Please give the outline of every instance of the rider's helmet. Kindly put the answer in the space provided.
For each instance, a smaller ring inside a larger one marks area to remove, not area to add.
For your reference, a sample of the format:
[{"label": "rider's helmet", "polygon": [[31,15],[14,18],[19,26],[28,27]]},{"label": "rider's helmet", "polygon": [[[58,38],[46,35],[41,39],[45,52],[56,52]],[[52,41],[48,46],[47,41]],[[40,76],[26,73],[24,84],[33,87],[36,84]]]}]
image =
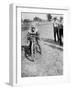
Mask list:
[{"label": "rider's helmet", "polygon": [[58,20],[56,19],[58,18],[54,17],[54,21]]},{"label": "rider's helmet", "polygon": [[31,32],[34,33],[35,31],[35,27],[33,25],[31,28]]},{"label": "rider's helmet", "polygon": [[30,33],[34,33],[38,32],[37,26],[35,22],[32,22],[30,26],[30,28],[28,32]]}]

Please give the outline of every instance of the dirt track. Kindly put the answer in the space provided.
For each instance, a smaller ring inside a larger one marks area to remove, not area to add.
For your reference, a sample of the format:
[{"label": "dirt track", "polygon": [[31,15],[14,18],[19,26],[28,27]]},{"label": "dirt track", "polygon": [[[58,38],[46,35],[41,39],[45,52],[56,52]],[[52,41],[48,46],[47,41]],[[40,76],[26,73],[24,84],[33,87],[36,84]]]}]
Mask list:
[{"label": "dirt track", "polygon": [[[21,57],[21,70],[22,74],[21,72],[22,77],[26,77],[37,76],[49,76],[62,75],[63,73],[63,52],[62,48],[56,47],[55,46],[54,42],[52,45],[50,42],[46,42],[43,40],[38,41],[40,42],[40,45],[42,50],[42,54],[41,55],[37,53],[35,56],[35,58],[34,62],[32,62],[29,60],[25,58],[24,53],[22,50]],[[46,38],[45,39],[47,39],[47,38],[53,40],[53,30],[52,30],[51,26],[47,25],[42,25],[38,26],[40,34],[41,39],[43,37],[44,38],[46,34]],[[24,45],[26,41],[26,37],[27,31],[23,31],[22,34],[22,45]],[[46,29],[46,33],[45,31]],[[51,29],[52,31],[50,31]]]},{"label": "dirt track", "polygon": [[63,60],[62,62],[63,58],[62,54],[63,56],[63,51],[59,49],[51,47],[52,46],[45,45],[43,41],[40,42],[40,43],[42,50],[42,55],[38,54],[36,54],[35,59],[35,60],[36,61],[32,62],[25,58],[24,54],[22,52],[22,77],[23,77],[27,76],[25,77],[32,76],[49,76],[52,75],[50,76],[58,75],[62,75],[63,73]]}]

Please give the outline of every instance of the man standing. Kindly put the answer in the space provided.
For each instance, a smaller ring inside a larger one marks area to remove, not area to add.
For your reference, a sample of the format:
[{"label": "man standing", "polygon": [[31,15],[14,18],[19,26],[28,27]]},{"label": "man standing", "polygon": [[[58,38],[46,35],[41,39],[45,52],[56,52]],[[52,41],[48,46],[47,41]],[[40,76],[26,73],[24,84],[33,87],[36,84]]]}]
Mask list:
[{"label": "man standing", "polygon": [[63,40],[63,17],[60,17],[59,28],[59,39],[60,45],[63,45],[62,38]]},{"label": "man standing", "polygon": [[59,40],[58,29],[58,22],[56,17],[55,16],[53,24],[54,32],[54,40],[56,43],[56,35],[57,37],[58,42]]}]

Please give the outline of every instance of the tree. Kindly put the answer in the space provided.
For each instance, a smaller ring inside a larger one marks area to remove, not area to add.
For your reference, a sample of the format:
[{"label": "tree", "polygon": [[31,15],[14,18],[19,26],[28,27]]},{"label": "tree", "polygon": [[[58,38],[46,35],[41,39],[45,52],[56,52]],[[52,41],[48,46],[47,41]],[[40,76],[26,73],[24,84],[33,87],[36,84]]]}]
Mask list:
[{"label": "tree", "polygon": [[34,17],[34,19],[32,20],[37,21],[43,21],[38,17]]},{"label": "tree", "polygon": [[28,19],[24,19],[23,23],[24,21],[24,23],[28,23],[32,21]]}]

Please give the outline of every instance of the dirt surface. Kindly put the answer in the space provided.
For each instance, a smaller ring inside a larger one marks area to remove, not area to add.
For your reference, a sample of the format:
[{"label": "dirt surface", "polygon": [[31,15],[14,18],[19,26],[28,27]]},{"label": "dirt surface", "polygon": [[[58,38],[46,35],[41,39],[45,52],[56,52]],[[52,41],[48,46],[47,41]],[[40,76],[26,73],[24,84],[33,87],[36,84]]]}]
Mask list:
[{"label": "dirt surface", "polygon": [[[41,55],[38,53],[35,54],[35,57],[34,62],[30,61],[29,59],[25,58],[24,51],[21,51],[21,76],[24,77],[40,76],[50,76],[63,75],[63,50],[60,46],[55,43],[53,43],[46,39],[51,39],[53,41],[53,30],[52,30],[50,25],[46,26],[48,25],[41,25],[37,27],[40,29],[38,30],[43,30],[41,31],[43,32],[39,31],[40,33],[41,38],[43,35],[44,41],[42,38],[39,42],[39,43],[41,47],[42,53]],[[26,37],[27,31],[23,31],[22,34],[22,38],[21,36],[22,40],[21,38],[22,41],[21,44],[24,45],[26,44]],[[45,36],[46,34],[46,38],[44,38]],[[46,31],[44,34],[45,29]],[[57,45],[58,47],[55,46]],[[47,29],[48,27],[48,31]],[[52,31],[50,31],[51,29]],[[48,32],[49,30],[49,34]]]},{"label": "dirt surface", "polygon": [[22,66],[21,70],[22,68],[22,77],[35,76],[47,76],[62,75],[63,73],[63,51],[59,49],[51,47],[52,46],[46,45],[46,43],[42,41],[40,41],[41,48],[42,50],[42,54],[41,55],[38,53],[36,53],[35,57],[34,62],[31,61],[25,58],[24,53],[23,51],[22,54],[22,61],[21,62]]}]

